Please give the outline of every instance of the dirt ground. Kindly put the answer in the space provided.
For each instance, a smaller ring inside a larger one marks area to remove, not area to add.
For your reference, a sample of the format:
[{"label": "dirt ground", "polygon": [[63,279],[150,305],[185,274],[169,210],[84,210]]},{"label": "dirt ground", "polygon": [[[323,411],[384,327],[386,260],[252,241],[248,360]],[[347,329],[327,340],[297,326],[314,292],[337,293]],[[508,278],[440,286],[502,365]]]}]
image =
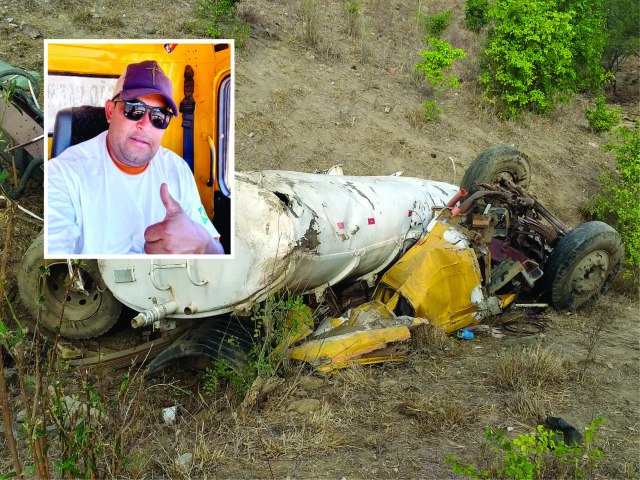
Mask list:
[{"label": "dirt ground", "polygon": [[[469,343],[446,338],[414,346],[408,360],[399,364],[349,369],[325,378],[301,372],[286,379],[258,410],[245,416],[236,413],[228,396],[206,396],[202,391],[202,376],[182,373],[180,367],[145,387],[146,426],[132,442],[130,476],[145,478],[265,477],[274,478],[452,478],[444,459],[450,453],[472,462],[483,456],[483,427],[510,428],[510,435],[531,432],[545,414],[563,417],[580,429],[600,415],[607,419],[600,431],[604,458],[600,476],[607,478],[640,478],[640,311],[637,293],[620,282],[592,308],[571,312],[546,311],[538,318],[545,329],[536,335],[508,335],[500,340],[480,335]],[[368,0],[350,29],[342,1],[258,1],[240,3],[240,16],[252,26],[246,50],[236,56],[236,166],[238,170],[271,169],[314,171],[342,163],[346,175],[389,174],[402,170],[405,175],[457,183],[475,156],[490,145],[513,143],[531,158],[533,177],[530,191],[572,227],[584,221],[579,208],[598,189],[597,174],[613,158],[600,150],[607,137],[591,133],[583,112],[589,100],[579,97],[547,117],[527,115],[517,120],[501,121],[481,101],[476,83],[480,39],[462,27],[464,1],[412,2]],[[24,1],[2,2],[0,9],[0,59],[17,66],[42,71],[42,38],[177,38],[189,36],[182,26],[195,2],[182,0],[158,6],[157,2]],[[462,81],[461,88],[435,97],[443,110],[440,120],[426,124],[420,120],[421,104],[435,95],[411,70],[424,46],[415,11],[431,14],[451,8],[454,17],[443,37],[469,54],[453,70]],[[552,378],[515,388],[502,385],[504,359],[516,352],[532,352],[536,344],[555,353],[559,362]],[[610,100],[623,108],[626,122],[639,118],[637,60],[632,58],[628,72],[620,74]],[[14,270],[37,229],[37,225],[19,223],[10,262]],[[157,412],[170,401],[182,406],[179,423],[164,426]],[[23,203],[41,213],[41,186],[31,185]],[[4,437],[0,447],[0,474],[11,469]],[[174,460],[187,451],[195,458],[187,467],[175,467]],[[16,286],[8,283],[9,299],[17,299]]]}]

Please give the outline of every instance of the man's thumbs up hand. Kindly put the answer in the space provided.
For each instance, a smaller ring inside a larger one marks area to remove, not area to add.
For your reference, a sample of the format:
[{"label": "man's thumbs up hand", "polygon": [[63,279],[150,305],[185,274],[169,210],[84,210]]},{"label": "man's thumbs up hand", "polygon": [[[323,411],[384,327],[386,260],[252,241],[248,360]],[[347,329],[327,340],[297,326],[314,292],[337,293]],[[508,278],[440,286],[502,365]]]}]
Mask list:
[{"label": "man's thumbs up hand", "polygon": [[145,242],[144,249],[147,254],[188,254],[219,253],[210,251],[211,244],[214,240],[202,225],[195,223],[184,211],[180,204],[171,196],[167,185],[163,183],[160,188],[160,198],[166,210],[165,220],[147,227],[145,231]]},{"label": "man's thumbs up hand", "polygon": [[165,207],[166,211],[166,215],[165,219],[171,215],[184,212],[179,203],[173,198],[169,192],[168,187],[166,183],[162,183],[160,189],[160,195],[162,202]]}]

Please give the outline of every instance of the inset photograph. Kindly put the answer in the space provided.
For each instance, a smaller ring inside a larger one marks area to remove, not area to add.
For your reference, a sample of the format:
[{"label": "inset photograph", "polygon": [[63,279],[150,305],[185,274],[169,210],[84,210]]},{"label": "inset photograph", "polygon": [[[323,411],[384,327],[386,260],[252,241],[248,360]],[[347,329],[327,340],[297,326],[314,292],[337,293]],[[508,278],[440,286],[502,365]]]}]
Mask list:
[{"label": "inset photograph", "polygon": [[232,231],[233,129],[233,40],[134,41],[45,40],[45,128],[48,135],[48,159],[45,163],[45,258],[72,255],[76,258],[108,258],[126,256],[154,256],[233,255]]}]

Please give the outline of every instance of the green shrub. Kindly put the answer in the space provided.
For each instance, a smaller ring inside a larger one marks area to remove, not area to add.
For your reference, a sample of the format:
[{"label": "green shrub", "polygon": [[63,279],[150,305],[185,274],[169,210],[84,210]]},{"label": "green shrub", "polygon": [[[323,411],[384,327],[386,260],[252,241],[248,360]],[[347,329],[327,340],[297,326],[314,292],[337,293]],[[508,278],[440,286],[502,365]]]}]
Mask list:
[{"label": "green shrub", "polygon": [[614,127],[619,124],[621,110],[616,108],[611,109],[606,106],[604,95],[600,95],[596,100],[595,107],[591,109],[587,107],[585,110],[585,115],[590,125],[593,130],[600,133],[609,131]]},{"label": "green shrub", "polygon": [[362,8],[362,3],[358,0],[349,0],[343,7],[346,14],[347,20],[347,30],[350,36],[355,38],[359,36],[358,20],[360,16]]},{"label": "green shrub", "polygon": [[445,11],[432,15],[426,15],[421,12],[418,12],[418,22],[421,23],[426,37],[431,37],[440,38],[450,23],[452,13],[449,11]]},{"label": "green shrub", "polygon": [[[252,346],[246,354],[244,362],[232,363],[220,360],[214,362],[204,371],[203,390],[207,395],[212,395],[224,388],[230,387],[239,398],[243,399],[258,377],[266,378],[280,376],[287,373],[288,363],[288,347],[308,335],[312,328],[312,318],[310,309],[304,304],[301,296],[277,295],[270,294],[253,317],[254,327],[252,335]],[[237,346],[237,339],[230,337],[226,340],[230,346]]]},{"label": "green shrub", "polygon": [[358,0],[349,0],[344,6],[344,8],[345,12],[349,15],[358,15],[361,11],[362,3]]},{"label": "green shrub", "polygon": [[610,0],[606,3],[607,21],[607,40],[604,51],[604,57],[606,68],[613,72],[618,71],[627,58],[633,55],[640,53],[640,29],[637,28],[640,23],[640,10],[638,6],[637,0]]},{"label": "green shrub", "polygon": [[571,43],[571,48],[573,60],[573,67],[576,74],[573,87],[574,91],[582,91],[587,90],[593,92],[599,92],[603,86],[611,81],[613,77],[602,65],[605,45],[607,41],[606,24],[606,14],[603,7],[603,0],[565,0],[559,2],[559,8],[571,15],[571,24],[573,31],[573,39]]},{"label": "green shrub", "polygon": [[303,302],[302,297],[285,295],[281,296],[269,295],[264,305],[254,317],[255,324],[254,337],[254,345],[249,355],[251,369],[255,375],[274,376],[282,372],[286,368],[288,361],[286,348],[294,341],[309,333],[311,329],[312,320],[309,308]]},{"label": "green shrub", "polygon": [[459,82],[458,78],[447,72],[455,60],[459,58],[466,58],[466,53],[461,49],[455,49],[446,41],[438,39],[434,37],[430,37],[427,41],[432,47],[428,50],[420,51],[419,54],[424,60],[416,64],[414,68],[415,70],[423,73],[430,84],[436,88],[454,88],[458,86]]},{"label": "green shrub", "polygon": [[203,389],[207,395],[212,395],[224,386],[228,385],[235,389],[242,397],[250,386],[249,381],[253,381],[241,370],[235,369],[223,361],[215,361],[212,366],[205,369]]},{"label": "green shrub", "polygon": [[465,20],[467,28],[472,31],[478,32],[488,24],[489,19],[488,14],[489,8],[489,4],[488,0],[467,0],[465,6]]},{"label": "green shrub", "polygon": [[423,118],[425,122],[429,122],[438,120],[442,112],[442,108],[439,108],[435,100],[428,100],[423,103]]},{"label": "green shrub", "polygon": [[489,38],[481,79],[486,99],[491,103],[497,104],[503,117],[514,117],[527,106],[541,112],[547,112],[552,109],[556,96],[561,92],[572,92],[572,86],[575,76],[570,45],[573,37],[570,14],[556,11],[554,0],[498,0],[489,15],[496,20],[495,28]]},{"label": "green shrub", "polygon": [[602,190],[585,206],[585,210],[596,218],[608,223],[619,232],[625,245],[626,255],[626,263],[637,277],[640,268],[640,122],[636,122],[633,128],[623,127],[616,129],[615,142],[605,145],[605,151],[613,151],[616,155],[616,170],[605,169],[599,178],[602,184]]},{"label": "green shrub", "polygon": [[232,38],[236,40],[236,47],[241,51],[245,48],[246,42],[250,35],[250,26],[235,17],[237,4],[241,0],[197,0],[194,10],[194,18],[184,22],[184,29],[194,34],[201,35],[212,38]]},{"label": "green shrub", "polygon": [[557,101],[566,101],[575,92],[587,89],[598,91],[611,77],[601,66],[604,44],[605,19],[601,12],[599,0],[585,2],[581,0],[497,0],[495,6],[489,10],[489,16],[495,20],[495,25],[489,35],[485,56],[481,64],[482,70],[481,80],[486,100],[497,105],[503,117],[514,117],[527,108],[542,114],[551,111]]},{"label": "green shrub", "polygon": [[581,445],[569,446],[553,431],[547,430],[540,424],[532,434],[521,434],[512,440],[508,439],[501,430],[485,429],[484,435],[492,453],[481,468],[473,464],[465,464],[453,455],[449,455],[444,462],[450,466],[454,474],[477,479],[507,478],[521,480],[549,478],[583,478],[587,475],[593,476],[604,454],[594,445],[599,438],[595,430],[604,422],[604,418],[600,417],[595,419],[585,428]]}]

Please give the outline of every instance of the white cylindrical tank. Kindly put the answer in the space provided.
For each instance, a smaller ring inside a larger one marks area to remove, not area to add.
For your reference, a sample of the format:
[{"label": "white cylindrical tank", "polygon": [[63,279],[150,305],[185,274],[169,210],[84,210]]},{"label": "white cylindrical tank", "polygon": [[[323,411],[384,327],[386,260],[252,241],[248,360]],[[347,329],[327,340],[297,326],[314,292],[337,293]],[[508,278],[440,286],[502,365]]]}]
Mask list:
[{"label": "white cylindrical tank", "polygon": [[[344,280],[355,280],[371,276],[386,267],[403,249],[414,243],[432,218],[432,207],[445,205],[459,188],[445,183],[396,176],[376,177],[359,177],[279,171],[256,172],[237,172],[235,179],[235,245],[234,259],[210,258],[191,260],[144,259],[100,260],[99,265],[105,283],[118,299],[135,310],[142,311],[153,307],[152,297],[159,304],[176,300],[178,308],[174,318],[186,317],[185,309],[194,317],[210,316],[243,309],[250,303],[264,299],[268,293],[283,290],[301,293],[314,291]],[[189,305],[197,305],[196,313]]]}]

